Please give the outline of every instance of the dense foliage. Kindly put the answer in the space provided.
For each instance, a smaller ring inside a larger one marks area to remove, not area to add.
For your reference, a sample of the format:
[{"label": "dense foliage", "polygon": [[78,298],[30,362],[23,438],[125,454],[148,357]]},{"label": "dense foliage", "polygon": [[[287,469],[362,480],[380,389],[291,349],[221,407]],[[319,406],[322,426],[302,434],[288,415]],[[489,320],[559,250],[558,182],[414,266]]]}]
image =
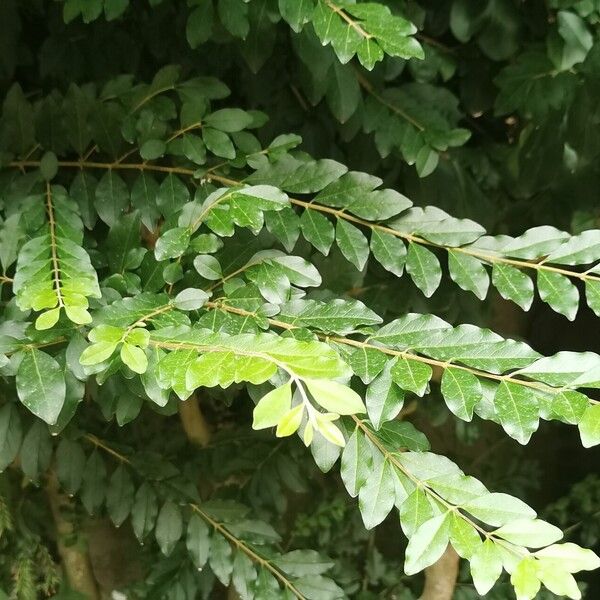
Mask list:
[{"label": "dense foliage", "polygon": [[[357,2],[346,0],[3,0],[0,4],[0,252],[2,303],[0,322],[0,598],[100,598],[117,591],[129,598],[417,599],[426,569],[424,600],[583,597],[573,575],[600,567],[592,546],[598,545],[600,489],[590,452],[577,449],[570,429],[584,448],[600,445],[600,355],[592,352],[600,314],[600,108],[600,4],[593,0],[441,0]],[[558,478],[562,469],[574,472],[559,494],[536,498],[536,486]],[[561,349],[558,331],[567,317],[578,337]],[[540,428],[541,452],[519,451]],[[523,311],[543,318],[528,336]],[[572,452],[577,461],[550,462],[560,452]],[[446,592],[427,590],[437,579],[447,584]]]}]

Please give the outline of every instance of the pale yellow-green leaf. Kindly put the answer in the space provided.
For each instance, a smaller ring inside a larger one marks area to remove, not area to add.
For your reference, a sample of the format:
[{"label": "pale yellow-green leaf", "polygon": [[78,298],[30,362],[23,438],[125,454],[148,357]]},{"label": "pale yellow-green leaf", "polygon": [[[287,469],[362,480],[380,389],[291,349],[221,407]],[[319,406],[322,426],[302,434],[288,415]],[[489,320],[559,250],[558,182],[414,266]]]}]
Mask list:
[{"label": "pale yellow-green leaf", "polygon": [[300,404],[287,412],[280,420],[276,430],[276,437],[286,437],[291,435],[297,431],[301,423],[304,410],[304,404]]},{"label": "pale yellow-green leaf", "polygon": [[284,385],[271,391],[262,397],[254,409],[253,414],[253,429],[258,430],[276,426],[286,414],[290,411],[292,394],[291,393],[291,380]]},{"label": "pale yellow-green leaf", "polygon": [[307,379],[305,382],[310,392],[317,403],[328,411],[342,415],[348,415],[367,412],[361,397],[349,387],[334,381],[320,380],[313,380]]}]

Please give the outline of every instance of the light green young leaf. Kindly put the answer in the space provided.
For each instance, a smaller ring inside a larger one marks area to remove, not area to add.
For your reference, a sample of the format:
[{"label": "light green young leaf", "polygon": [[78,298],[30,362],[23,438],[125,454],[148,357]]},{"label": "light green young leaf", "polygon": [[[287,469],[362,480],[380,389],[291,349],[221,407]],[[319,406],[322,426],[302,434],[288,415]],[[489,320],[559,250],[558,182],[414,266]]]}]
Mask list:
[{"label": "light green young leaf", "polygon": [[341,415],[350,415],[366,412],[366,408],[360,396],[349,387],[334,381],[310,379],[306,379],[304,382],[313,397],[317,403],[328,411]]},{"label": "light green young leaf", "polygon": [[511,583],[514,587],[518,600],[532,600],[537,594],[540,588],[541,584],[537,574],[537,565],[535,559],[531,557],[524,557],[518,564],[516,568],[512,574],[510,579]]},{"label": "light green young leaf", "polygon": [[[340,429],[332,422],[332,418],[338,417],[330,413],[325,415],[318,413],[315,416],[316,430],[328,441],[340,447],[345,446],[345,439]],[[309,434],[309,443],[312,441]]]},{"label": "light green young leaf", "polygon": [[289,410],[279,421],[276,430],[276,437],[286,437],[291,435],[297,431],[301,423],[304,410],[304,404],[300,404]]},{"label": "light green young leaf", "polygon": [[103,362],[112,356],[117,346],[117,342],[105,341],[99,341],[88,346],[81,355],[80,359],[80,363],[85,366],[92,366]]},{"label": "light green young leaf", "polygon": [[143,349],[126,342],[121,346],[120,355],[121,360],[135,373],[141,374],[145,373],[148,365],[148,360],[146,354]]},{"label": "light green young leaf", "polygon": [[263,396],[254,409],[253,414],[253,429],[258,430],[276,426],[291,409],[291,401],[292,397],[291,386],[291,380],[284,385],[269,392]]}]

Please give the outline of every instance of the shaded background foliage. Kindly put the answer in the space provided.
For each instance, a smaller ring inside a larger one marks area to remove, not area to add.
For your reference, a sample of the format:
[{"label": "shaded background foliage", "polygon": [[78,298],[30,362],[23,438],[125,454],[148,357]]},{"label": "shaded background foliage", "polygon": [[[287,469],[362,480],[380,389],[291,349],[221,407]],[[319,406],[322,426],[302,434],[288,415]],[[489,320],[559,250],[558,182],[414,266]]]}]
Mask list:
[{"label": "shaded background foliage", "polygon": [[[263,0],[116,1],[70,0],[64,2],[4,0],[0,5],[0,88],[3,97],[17,80],[29,101],[36,101],[57,89],[66,94],[72,83],[101,89],[105,82],[128,73],[137,81],[150,81],[161,66],[178,64],[183,78],[209,74],[223,80],[232,91],[228,104],[266,112],[270,121],[255,132],[264,146],[284,131],[302,135],[302,149],[317,157],[332,157],[354,169],[381,176],[386,186],[402,191],[418,205],[435,205],[458,217],[472,218],[495,234],[515,235],[542,222],[575,233],[600,226],[600,107],[600,45],[597,40],[600,6],[595,0],[456,0],[384,3],[416,24],[424,60],[387,56],[369,71],[355,58],[341,65],[331,45],[322,46],[310,24],[301,28],[288,11],[294,2]],[[229,491],[231,480],[245,482],[229,494],[245,501],[284,534],[287,547],[315,547],[335,560],[334,577],[347,592],[361,598],[389,597],[414,598],[421,584],[403,575],[397,564],[399,525],[392,516],[376,533],[363,531],[357,508],[346,498],[336,477],[323,478],[302,459],[299,447],[281,449],[269,436],[250,441],[227,435],[248,421],[250,410],[234,392],[210,392],[206,410],[210,422],[225,435],[213,438],[213,448],[192,460],[187,469],[201,468],[211,486]],[[569,532],[569,538],[588,546],[598,546],[598,451],[582,451],[575,430],[547,422],[526,451],[491,424],[454,421],[435,390],[415,407],[414,422],[427,432],[435,451],[450,456],[493,488],[508,491],[546,509],[545,515]],[[328,258],[313,258],[330,291],[360,299],[388,321],[408,311],[436,313],[453,324],[466,322],[489,326],[500,334],[524,338],[537,350],[548,355],[560,350],[600,350],[594,314],[582,303],[574,327],[538,300],[526,316],[492,291],[484,304],[445,280],[430,300],[405,279],[396,280],[376,264],[362,275],[335,252]],[[146,415],[144,422],[109,428],[114,445],[147,446],[154,459],[167,448],[172,461],[189,462],[189,450],[175,422],[170,433],[161,419]],[[43,590],[56,586],[56,571],[41,540],[50,538],[42,517],[25,525],[36,542],[19,549],[18,567],[3,564],[3,578]],[[133,591],[143,597],[172,576],[180,557],[173,555],[149,576],[133,584]],[[156,559],[151,549],[143,549],[131,572],[144,572]],[[37,492],[33,489],[18,513],[35,515]],[[465,572],[456,598],[476,597]],[[14,474],[2,482],[9,498],[19,484]],[[125,407],[115,415],[120,426],[131,419]],[[18,527],[15,539],[5,535],[0,542],[7,547],[23,537]],[[508,590],[498,585],[490,598],[508,598]],[[594,598],[600,589],[592,583],[585,597]],[[94,416],[96,427],[106,427],[99,414]],[[0,505],[0,528],[8,519]],[[41,575],[32,565],[47,564]],[[27,576],[14,576],[16,567]],[[46,114],[52,113],[50,95]]]}]

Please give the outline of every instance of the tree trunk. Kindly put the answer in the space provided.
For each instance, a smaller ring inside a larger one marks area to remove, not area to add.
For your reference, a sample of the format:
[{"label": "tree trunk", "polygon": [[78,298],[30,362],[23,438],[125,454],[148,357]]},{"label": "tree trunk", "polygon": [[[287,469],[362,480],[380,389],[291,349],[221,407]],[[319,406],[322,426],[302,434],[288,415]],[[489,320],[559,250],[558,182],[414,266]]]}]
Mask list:
[{"label": "tree trunk", "polygon": [[72,508],[73,501],[60,491],[55,472],[50,472],[46,490],[57,533],[57,546],[64,570],[71,588],[80,593],[88,600],[99,600],[100,596],[88,553],[77,543],[67,544],[66,538],[73,536],[75,531],[73,523],[64,516],[64,510]]},{"label": "tree trunk", "polygon": [[453,548],[449,545],[444,553],[438,561],[425,570],[425,585],[420,600],[451,600],[453,596],[458,574],[459,562],[459,558]]}]

